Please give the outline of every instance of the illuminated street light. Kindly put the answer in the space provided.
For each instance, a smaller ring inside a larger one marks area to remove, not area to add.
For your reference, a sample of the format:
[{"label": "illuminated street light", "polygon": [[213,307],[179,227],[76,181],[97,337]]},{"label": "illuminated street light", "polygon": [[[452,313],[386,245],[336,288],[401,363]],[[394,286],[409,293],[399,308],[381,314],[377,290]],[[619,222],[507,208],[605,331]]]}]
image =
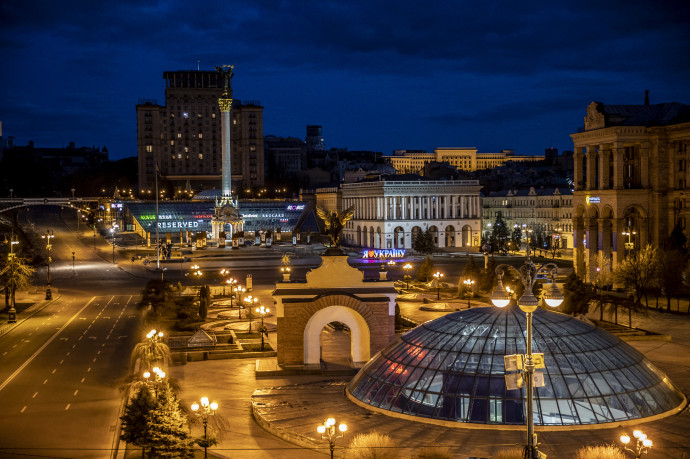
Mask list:
[{"label": "illuminated street light", "polygon": [[264,316],[270,312],[270,308],[266,308],[262,305],[256,309],[256,312],[260,314],[261,318],[261,325],[259,329],[259,331],[261,335],[261,351],[264,351],[264,336],[267,332],[267,329],[264,324]]},{"label": "illuminated street light", "polygon": [[646,434],[639,430],[634,430],[633,435],[636,440],[636,444],[629,447],[628,446],[631,440],[630,436],[626,435],[620,435],[620,441],[625,445],[624,450],[632,453],[636,459],[640,459],[642,455],[647,454],[649,449],[653,446],[652,440],[648,438]]},{"label": "illuminated street light", "polygon": [[470,309],[470,298],[472,294],[472,289],[475,282],[474,280],[468,278],[463,281],[467,289],[467,308]]},{"label": "illuminated street light", "polygon": [[336,439],[343,437],[347,429],[347,425],[345,423],[341,423],[338,425],[337,432],[335,427],[336,421],[334,418],[329,418],[325,420],[324,424],[317,427],[317,432],[321,434],[321,438],[327,440],[329,443],[330,453],[331,459],[333,459]]},{"label": "illuminated street light", "polygon": [[437,271],[437,272],[433,274],[433,276],[436,280],[437,288],[437,300],[440,300],[440,279],[442,279],[444,275],[443,273]]},{"label": "illuminated street light", "polygon": [[406,289],[409,289],[409,282],[411,279],[411,275],[409,274],[413,267],[410,263],[407,263],[402,267],[405,272],[405,274],[404,278],[406,282]]},{"label": "illuminated street light", "polygon": [[245,307],[248,311],[247,318],[248,316],[249,324],[249,330],[248,328],[249,333],[251,333],[252,317],[251,310],[253,305],[259,304],[258,303],[259,299],[250,295],[243,300],[246,305]]},{"label": "illuminated street light", "polygon": [[45,300],[52,300],[51,284],[50,265],[52,260],[50,255],[52,247],[51,241],[54,237],[53,231],[48,230],[46,234],[41,237],[46,240],[46,248],[48,252],[47,267],[47,284]]},{"label": "illuminated street light", "polygon": [[282,268],[281,266],[281,272],[283,276],[283,282],[290,282],[290,276],[291,268],[287,266],[283,266]]},{"label": "illuminated street light", "polygon": [[517,303],[520,309],[526,313],[526,349],[527,353],[524,358],[523,379],[526,383],[527,401],[527,444],[524,457],[528,459],[537,459],[541,456],[537,449],[536,435],[534,431],[533,398],[533,379],[535,367],[532,350],[532,314],[538,307],[539,301],[533,294],[533,288],[536,283],[537,273],[544,269],[551,277],[551,288],[545,290],[544,300],[549,307],[557,307],[563,302],[563,295],[557,287],[555,280],[557,272],[557,265],[549,263],[537,268],[530,259],[528,246],[526,259],[524,264],[519,270],[509,265],[503,264],[497,266],[495,271],[498,276],[498,283],[492,294],[491,301],[497,307],[502,308],[508,306],[512,297],[503,286],[502,279],[505,271],[512,270],[524,285],[524,291]]},{"label": "illuminated street light", "polygon": [[208,397],[203,396],[200,400],[200,404],[195,401],[191,406],[192,412],[197,416],[201,418],[203,423],[204,429],[204,458],[207,458],[207,450],[208,444],[207,427],[209,415],[210,416],[214,415],[219,406],[217,402],[213,402],[209,403]]},{"label": "illuminated street light", "polygon": [[[241,320],[241,314],[242,310],[244,307],[242,304],[243,299],[243,295],[246,290],[246,288],[239,285],[233,288],[233,293],[235,291],[238,309],[238,319]],[[231,296],[231,309],[232,307],[232,302],[233,296]]]}]

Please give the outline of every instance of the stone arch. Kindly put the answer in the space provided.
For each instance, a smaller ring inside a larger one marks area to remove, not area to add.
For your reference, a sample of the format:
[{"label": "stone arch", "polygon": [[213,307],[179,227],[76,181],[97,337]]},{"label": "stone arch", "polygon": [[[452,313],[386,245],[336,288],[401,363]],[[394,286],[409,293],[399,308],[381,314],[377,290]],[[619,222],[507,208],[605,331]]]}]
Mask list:
[{"label": "stone arch", "polygon": [[432,235],[434,246],[439,247],[439,233],[438,228],[434,225],[433,225],[429,227],[429,230]]},{"label": "stone arch", "polygon": [[380,226],[376,228],[376,248],[384,248],[383,246],[382,233],[381,228]]},{"label": "stone arch", "polygon": [[372,225],[369,229],[369,247],[375,248],[379,248],[376,245],[375,235],[375,231],[373,226]]},{"label": "stone arch", "polygon": [[394,240],[393,244],[394,248],[405,248],[405,233],[404,228],[403,228],[399,226],[394,229]]},{"label": "stone arch", "polygon": [[360,245],[364,247],[366,247],[368,243],[368,229],[365,225],[363,228],[362,235],[362,242]]},{"label": "stone arch", "polygon": [[358,225],[356,230],[357,238],[357,246],[362,246],[362,237],[361,226]]},{"label": "stone arch", "polygon": [[464,225],[462,228],[462,246],[464,247],[468,247],[472,245],[472,230],[470,225]]},{"label": "stone arch", "polygon": [[445,229],[445,247],[455,247],[455,227],[452,225],[448,225]]},{"label": "stone arch", "polygon": [[328,323],[335,322],[340,322],[346,325],[351,331],[351,356],[353,362],[366,362],[371,358],[370,339],[371,335],[369,325],[363,316],[353,309],[345,306],[333,305],[319,310],[311,316],[304,329],[304,363],[308,365],[320,363],[320,336],[323,329]]}]

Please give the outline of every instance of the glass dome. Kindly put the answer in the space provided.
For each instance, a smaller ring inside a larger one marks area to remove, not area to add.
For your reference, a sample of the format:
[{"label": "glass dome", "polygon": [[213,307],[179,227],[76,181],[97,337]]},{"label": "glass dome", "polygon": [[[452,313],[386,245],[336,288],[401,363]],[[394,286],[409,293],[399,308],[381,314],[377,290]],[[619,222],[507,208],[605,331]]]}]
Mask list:
[{"label": "glass dome", "polygon": [[[411,416],[464,423],[518,425],[526,424],[526,389],[506,390],[504,355],[526,353],[526,316],[515,305],[504,309],[485,307],[453,313],[419,326],[400,337],[370,360],[348,385],[349,395],[364,405],[380,410]],[[543,371],[545,385],[534,390],[534,421],[536,425],[568,426],[618,422],[677,412],[686,404],[686,397],[671,382],[666,375],[650,363],[641,353],[608,332],[570,316],[537,308],[533,316],[533,352],[543,352],[546,367]]]}]

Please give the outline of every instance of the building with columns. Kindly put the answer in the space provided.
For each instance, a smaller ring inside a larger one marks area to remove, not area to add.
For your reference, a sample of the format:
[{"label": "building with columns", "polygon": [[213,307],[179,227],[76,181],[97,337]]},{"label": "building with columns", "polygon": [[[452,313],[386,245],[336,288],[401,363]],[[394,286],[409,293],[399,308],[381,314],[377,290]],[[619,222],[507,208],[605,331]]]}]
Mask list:
[{"label": "building with columns", "polygon": [[598,267],[604,272],[613,269],[632,250],[638,250],[646,244],[660,246],[677,223],[685,228],[688,215],[687,201],[690,194],[688,168],[690,149],[690,106],[675,102],[650,105],[646,96],[644,105],[606,105],[600,102],[589,103],[584,121],[584,130],[571,134],[574,144],[574,166],[573,223],[576,272],[589,281],[595,281]]},{"label": "building with columns", "polygon": [[385,156],[386,160],[393,166],[398,174],[414,173],[419,174],[423,173],[425,165],[431,162],[445,162],[459,170],[468,171],[474,171],[482,169],[490,169],[502,165],[509,161],[518,162],[526,162],[541,161],[545,159],[545,155],[515,155],[513,150],[505,150],[495,153],[478,153],[476,148],[448,148],[444,147],[435,149],[433,153],[418,151],[396,150],[392,156]]},{"label": "building with columns", "polygon": [[343,232],[343,237],[345,245],[374,248],[411,248],[413,239],[418,232],[428,229],[434,234],[434,240],[437,247],[462,247],[467,249],[480,246],[481,236],[481,222],[480,185],[477,180],[443,181],[415,180],[404,180],[395,176],[341,185],[341,204],[343,209],[355,205],[355,216],[347,223]]},{"label": "building with columns", "polygon": [[497,212],[501,212],[507,227],[512,228],[516,226],[522,228],[524,237],[526,231],[541,232],[544,238],[548,237],[558,241],[557,246],[563,249],[572,248],[572,192],[566,188],[538,188],[530,187],[529,189],[507,190],[492,192],[483,197],[483,215],[484,235],[488,237],[492,230],[491,226],[496,218]]}]

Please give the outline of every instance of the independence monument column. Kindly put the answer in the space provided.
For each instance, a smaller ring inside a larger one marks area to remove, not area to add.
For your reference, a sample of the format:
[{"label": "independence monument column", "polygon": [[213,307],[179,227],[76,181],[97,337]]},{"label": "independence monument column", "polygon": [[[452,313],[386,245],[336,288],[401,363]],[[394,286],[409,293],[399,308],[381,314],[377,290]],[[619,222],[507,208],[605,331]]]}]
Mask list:
[{"label": "independence monument column", "polygon": [[[218,241],[223,233],[230,230],[230,239],[235,232],[243,231],[243,223],[238,211],[238,204],[236,199],[232,196],[231,177],[231,108],[233,100],[230,84],[233,74],[234,65],[224,65],[215,69],[224,77],[224,91],[218,100],[221,117],[222,158],[221,165],[222,176],[221,183],[221,198],[216,200],[215,215],[212,221],[213,238]],[[224,245],[224,241],[220,244]]]}]

